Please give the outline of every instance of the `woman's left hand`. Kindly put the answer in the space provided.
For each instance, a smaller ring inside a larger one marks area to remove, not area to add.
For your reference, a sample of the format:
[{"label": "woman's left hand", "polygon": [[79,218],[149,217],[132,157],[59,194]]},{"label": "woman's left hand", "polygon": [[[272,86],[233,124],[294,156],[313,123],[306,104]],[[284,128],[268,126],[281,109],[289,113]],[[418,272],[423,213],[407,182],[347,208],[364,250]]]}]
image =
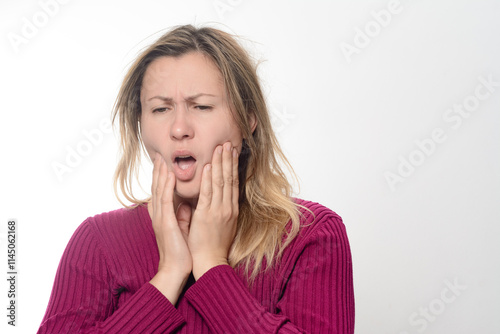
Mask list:
[{"label": "woman's left hand", "polygon": [[193,261],[193,274],[196,280],[213,267],[224,264],[228,264],[228,254],[236,233],[239,206],[238,201],[239,192],[238,165],[238,153],[229,141],[222,145],[216,146],[211,163],[204,166],[201,183],[199,199],[191,220],[188,242]]}]

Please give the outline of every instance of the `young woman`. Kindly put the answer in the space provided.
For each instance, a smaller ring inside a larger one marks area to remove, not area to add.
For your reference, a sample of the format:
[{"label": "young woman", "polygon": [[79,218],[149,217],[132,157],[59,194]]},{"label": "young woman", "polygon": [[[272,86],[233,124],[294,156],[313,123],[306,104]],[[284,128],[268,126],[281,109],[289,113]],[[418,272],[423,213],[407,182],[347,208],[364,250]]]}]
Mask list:
[{"label": "young woman", "polygon": [[[190,25],[178,27],[167,33],[140,55],[127,74],[116,101],[114,119],[120,122],[122,157],[116,171],[115,184],[132,206],[88,218],[74,233],[61,259],[50,300],[38,333],[354,333],[354,301],[351,256],[345,228],[339,216],[321,205],[291,197],[291,187],[278,163],[278,158],[289,166],[274,135],[254,65],[247,54],[230,34],[211,28],[198,29]],[[140,162],[141,146],[154,162],[151,199],[139,200],[131,192],[131,184]]]}]

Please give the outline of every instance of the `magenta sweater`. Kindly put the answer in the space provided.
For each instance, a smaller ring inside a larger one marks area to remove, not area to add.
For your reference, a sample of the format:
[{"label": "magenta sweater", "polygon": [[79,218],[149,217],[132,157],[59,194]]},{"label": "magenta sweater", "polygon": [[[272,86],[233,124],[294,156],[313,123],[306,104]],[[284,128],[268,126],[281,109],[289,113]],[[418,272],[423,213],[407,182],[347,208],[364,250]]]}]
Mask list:
[{"label": "magenta sweater", "polygon": [[297,202],[313,210],[316,220],[306,211],[302,220],[304,224],[299,234],[284,252],[281,261],[268,270],[259,274],[250,288],[241,269],[223,265],[212,268],[195,282],[191,277],[175,307],[149,282],[157,272],[159,255],[151,220],[145,205],[130,210],[121,209],[89,218],[78,227],[68,244],[59,265],[49,303],[38,333],[264,333],[354,333],[354,300],[351,255],[345,228],[340,217],[330,210],[316,203],[298,200]]}]

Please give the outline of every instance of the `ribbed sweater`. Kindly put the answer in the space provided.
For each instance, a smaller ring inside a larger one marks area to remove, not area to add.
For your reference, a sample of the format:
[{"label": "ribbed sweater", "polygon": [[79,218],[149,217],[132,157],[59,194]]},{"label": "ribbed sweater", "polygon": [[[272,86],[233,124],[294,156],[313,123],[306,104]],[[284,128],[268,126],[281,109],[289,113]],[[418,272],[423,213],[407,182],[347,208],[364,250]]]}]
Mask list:
[{"label": "ribbed sweater", "polygon": [[338,215],[320,204],[301,200],[296,202],[310,209],[315,216],[302,209],[301,228],[299,234],[284,251],[281,260],[260,273],[250,286],[242,268],[225,265],[217,266],[209,270],[196,281],[191,276],[175,306],[149,282],[158,271],[159,254],[151,219],[145,205],[138,206],[132,209],[120,209],[88,218],[77,229],[71,238],[60,261],[48,306],[38,333],[258,333],[354,333],[354,300],[351,255],[345,227]]}]

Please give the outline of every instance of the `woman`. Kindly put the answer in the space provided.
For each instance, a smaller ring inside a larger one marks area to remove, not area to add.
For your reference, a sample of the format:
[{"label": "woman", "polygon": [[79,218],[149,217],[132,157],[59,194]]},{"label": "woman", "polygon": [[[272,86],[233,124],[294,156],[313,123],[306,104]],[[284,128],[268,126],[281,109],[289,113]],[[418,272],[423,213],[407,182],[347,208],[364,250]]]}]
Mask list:
[{"label": "woman", "polygon": [[[254,66],[246,53],[231,35],[212,28],[197,29],[189,25],[179,27],[167,33],[140,55],[127,74],[116,101],[114,117],[120,123],[122,155],[115,176],[115,191],[118,187],[132,206],[89,218],[79,227],[68,244],[59,266],[50,300],[38,333],[354,333],[354,304],[351,256],[345,229],[339,216],[319,204],[291,198],[291,187],[278,163],[278,158],[287,163],[272,130],[267,109]],[[145,201],[134,198],[130,185],[140,163],[141,146],[154,162],[151,198]]]}]

